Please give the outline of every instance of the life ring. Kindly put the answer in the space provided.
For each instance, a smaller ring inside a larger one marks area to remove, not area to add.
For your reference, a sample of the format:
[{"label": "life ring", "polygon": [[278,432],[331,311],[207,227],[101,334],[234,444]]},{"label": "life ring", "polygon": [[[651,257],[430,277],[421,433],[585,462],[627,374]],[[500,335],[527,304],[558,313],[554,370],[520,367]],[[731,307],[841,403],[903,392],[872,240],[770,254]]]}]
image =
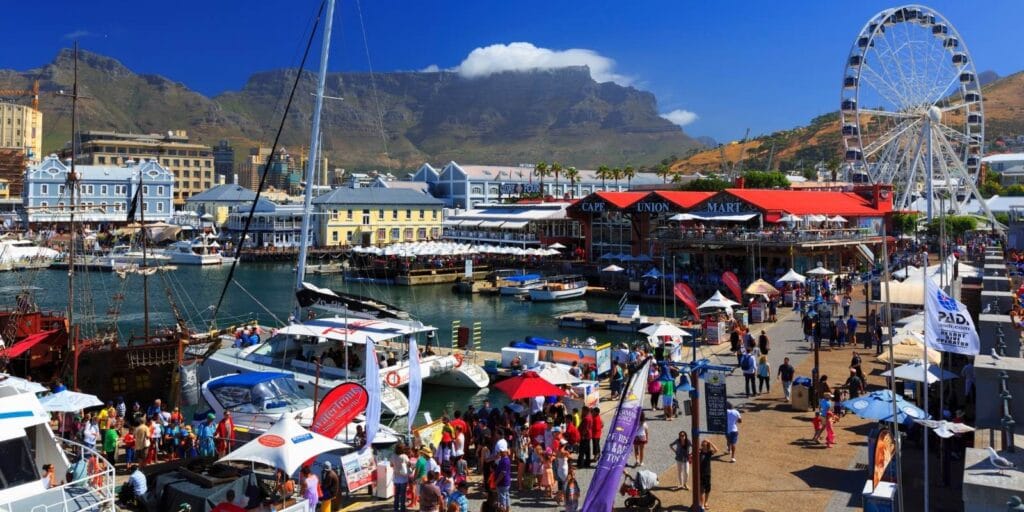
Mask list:
[{"label": "life ring", "polygon": [[461,367],[463,363],[464,358],[465,357],[461,354],[458,353],[454,355],[456,362],[456,363],[455,367],[457,368]]},{"label": "life ring", "polygon": [[386,379],[387,384],[392,387],[397,387],[400,383],[400,377],[396,371],[392,371],[387,374]]}]

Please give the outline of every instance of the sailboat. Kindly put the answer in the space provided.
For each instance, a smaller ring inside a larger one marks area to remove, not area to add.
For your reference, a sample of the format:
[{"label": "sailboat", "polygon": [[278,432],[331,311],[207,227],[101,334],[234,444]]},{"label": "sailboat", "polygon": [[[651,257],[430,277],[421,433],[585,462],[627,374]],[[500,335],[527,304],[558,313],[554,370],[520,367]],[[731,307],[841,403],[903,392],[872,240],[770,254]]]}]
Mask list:
[{"label": "sailboat", "polygon": [[[454,352],[446,355],[432,353],[437,329],[422,323],[397,307],[372,298],[317,287],[305,281],[306,261],[308,253],[311,214],[303,217],[296,276],[295,291],[299,306],[292,318],[302,318],[302,307],[313,307],[327,312],[330,316],[292,323],[279,329],[267,339],[249,347],[235,346],[214,350],[202,364],[200,376],[213,377],[230,373],[292,371],[298,388],[314,399],[343,382],[365,380],[365,369],[368,364],[378,364],[385,384],[381,389],[382,412],[394,416],[406,416],[409,411],[409,401],[400,388],[409,384],[408,348],[411,337],[426,349],[420,359],[422,379],[426,382],[449,386],[482,389],[489,384],[488,374],[482,368]],[[312,124],[310,154],[305,173],[304,210],[312,211],[316,158],[319,153],[320,123],[324,93],[331,21],[329,18],[325,31]],[[366,361],[364,356],[367,339],[376,343],[382,361]],[[333,13],[333,1],[327,11]]]}]

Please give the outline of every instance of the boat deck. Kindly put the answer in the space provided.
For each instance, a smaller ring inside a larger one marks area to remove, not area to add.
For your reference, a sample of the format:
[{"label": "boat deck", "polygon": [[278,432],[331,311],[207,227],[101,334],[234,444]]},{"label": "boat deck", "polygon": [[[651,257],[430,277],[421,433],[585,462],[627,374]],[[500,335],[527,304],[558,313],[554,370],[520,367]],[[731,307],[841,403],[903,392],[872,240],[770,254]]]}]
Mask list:
[{"label": "boat deck", "polygon": [[675,318],[659,316],[643,316],[634,319],[622,317],[615,313],[602,313],[587,311],[577,311],[554,316],[558,323],[559,327],[568,328],[577,328],[602,331],[631,332],[636,332],[643,328],[661,321],[674,322]]}]

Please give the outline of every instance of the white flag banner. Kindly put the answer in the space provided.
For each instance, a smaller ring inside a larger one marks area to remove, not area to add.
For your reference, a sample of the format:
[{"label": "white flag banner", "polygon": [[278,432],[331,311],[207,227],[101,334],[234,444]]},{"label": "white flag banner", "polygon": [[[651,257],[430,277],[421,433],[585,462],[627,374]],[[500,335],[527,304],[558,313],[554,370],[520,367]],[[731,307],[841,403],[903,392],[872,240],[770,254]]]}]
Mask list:
[{"label": "white flag banner", "polygon": [[925,320],[925,342],[929,348],[944,352],[968,355],[978,355],[980,351],[980,339],[972,319],[965,305],[954,299],[941,290],[934,280],[926,277]]},{"label": "white flag banner", "polygon": [[417,416],[422,394],[422,380],[418,349],[415,337],[411,337],[409,345],[409,377],[408,398],[409,402],[408,425],[410,435]]},{"label": "white flag banner", "polygon": [[381,382],[379,378],[379,372],[380,364],[372,338],[367,337],[365,347],[365,386],[370,399],[365,412],[366,422],[366,444],[359,449],[370,448],[380,426],[381,408]]}]

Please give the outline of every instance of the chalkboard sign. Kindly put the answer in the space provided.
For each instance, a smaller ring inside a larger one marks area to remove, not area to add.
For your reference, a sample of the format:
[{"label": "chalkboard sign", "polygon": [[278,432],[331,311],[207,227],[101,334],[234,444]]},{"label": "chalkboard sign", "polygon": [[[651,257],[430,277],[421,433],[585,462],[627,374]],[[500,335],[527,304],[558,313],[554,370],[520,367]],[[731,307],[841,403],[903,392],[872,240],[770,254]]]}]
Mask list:
[{"label": "chalkboard sign", "polygon": [[712,375],[705,383],[705,412],[707,419],[707,431],[711,433],[725,434],[727,427],[727,417],[726,410],[727,396],[725,379],[718,375]]}]

